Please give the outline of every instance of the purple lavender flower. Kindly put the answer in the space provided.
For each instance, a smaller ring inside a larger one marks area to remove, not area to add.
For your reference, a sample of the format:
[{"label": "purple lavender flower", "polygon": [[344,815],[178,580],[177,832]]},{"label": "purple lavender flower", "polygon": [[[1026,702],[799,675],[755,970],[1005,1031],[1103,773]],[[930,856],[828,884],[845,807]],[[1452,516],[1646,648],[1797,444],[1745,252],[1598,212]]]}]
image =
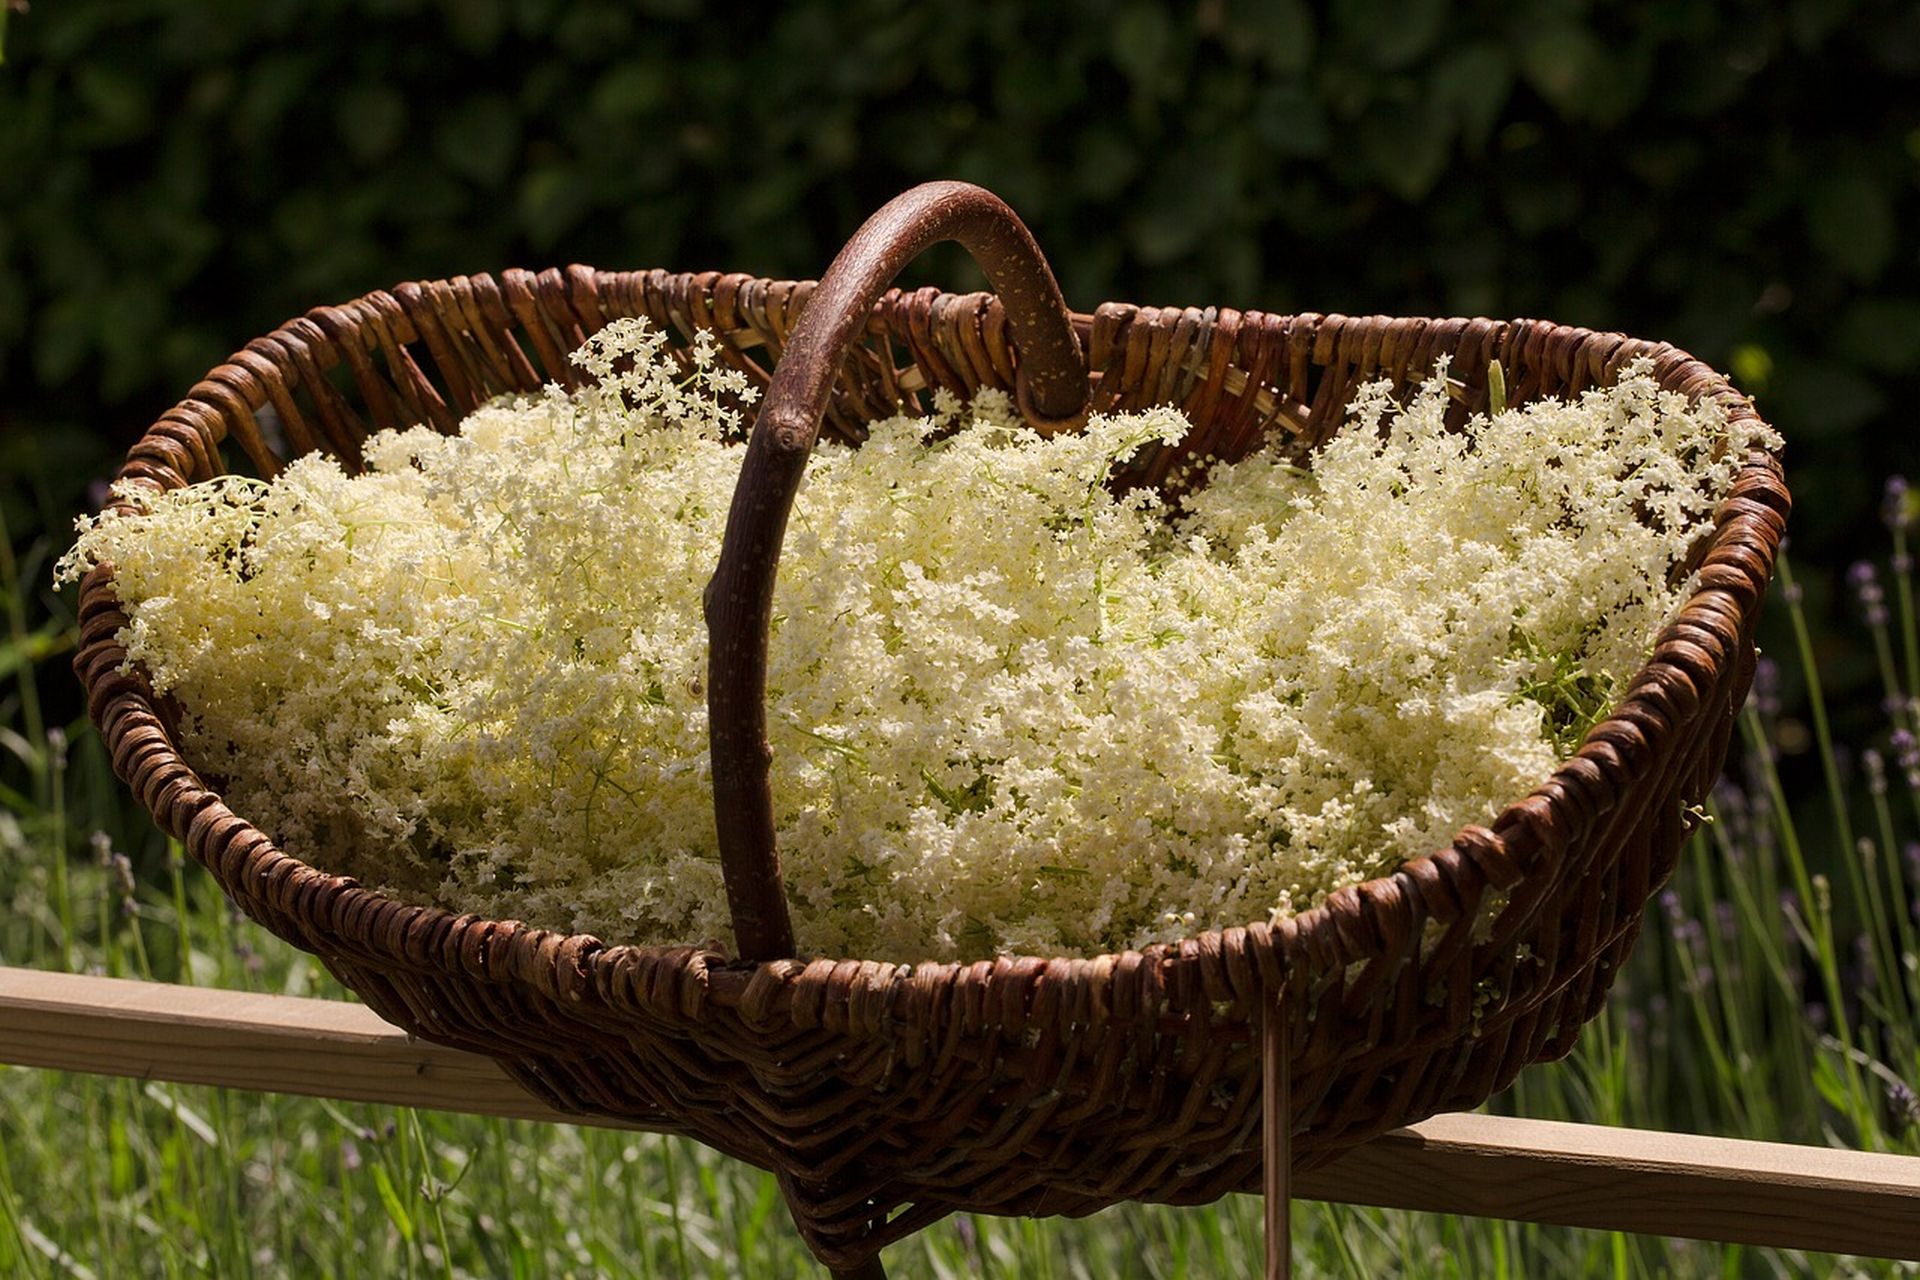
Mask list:
[{"label": "purple lavender flower", "polygon": [[111,872],[119,897],[119,910],[123,917],[132,918],[136,913],[136,884],[130,859],[127,854],[115,852],[110,855],[109,863]]},{"label": "purple lavender flower", "polygon": [[1855,600],[1867,625],[1874,628],[1885,627],[1888,622],[1885,594],[1878,577],[1877,571],[1870,561],[1856,561],[1848,571],[1847,578]]},{"label": "purple lavender flower", "polygon": [[1772,717],[1780,712],[1780,676],[1778,664],[1772,659],[1763,656],[1757,660],[1750,695],[1756,711],[1763,717]]},{"label": "purple lavender flower", "polygon": [[1867,935],[1861,934],[1855,940],[1856,962],[1860,976],[1860,983],[1863,988],[1876,986],[1879,975],[1871,940]]},{"label": "purple lavender flower", "polygon": [[1909,483],[1903,475],[1893,475],[1888,477],[1885,483],[1881,512],[1883,520],[1890,530],[1902,531],[1910,527],[1913,515],[1909,501]]},{"label": "purple lavender flower", "polygon": [[1916,1096],[1914,1089],[1904,1081],[1897,1079],[1888,1084],[1884,1101],[1889,1130],[1895,1137],[1903,1134],[1908,1128],[1920,1125],[1920,1096]]},{"label": "purple lavender flower", "polygon": [[88,839],[96,865],[106,872],[118,894],[120,914],[126,918],[135,914],[135,894],[136,884],[130,858],[113,850],[110,838],[105,832],[95,831]]},{"label": "purple lavender flower", "polygon": [[1659,903],[1673,927],[1677,928],[1686,918],[1684,907],[1677,892],[1669,888],[1659,894]]},{"label": "purple lavender flower", "polygon": [[1748,800],[1745,790],[1730,777],[1723,775],[1714,785],[1712,793],[1714,804],[1729,821],[1744,818],[1748,807]]},{"label": "purple lavender flower", "polygon": [[1920,744],[1909,730],[1902,728],[1893,730],[1890,741],[1897,765],[1902,772],[1910,789],[1920,789]]}]

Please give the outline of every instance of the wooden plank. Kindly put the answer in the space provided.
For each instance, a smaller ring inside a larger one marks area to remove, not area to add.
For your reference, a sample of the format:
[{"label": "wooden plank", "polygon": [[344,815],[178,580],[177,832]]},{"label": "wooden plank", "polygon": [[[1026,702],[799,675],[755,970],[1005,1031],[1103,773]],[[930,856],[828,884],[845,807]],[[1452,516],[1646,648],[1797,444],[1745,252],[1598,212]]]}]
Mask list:
[{"label": "wooden plank", "polygon": [[[1348,1203],[1881,1257],[1920,1259],[1920,1158],[1470,1114],[1452,1114],[1386,1135],[1292,1181],[1294,1196]],[[357,1004],[0,968],[0,1063],[572,1123],[607,1123],[558,1113],[524,1094],[491,1059],[416,1041]]]},{"label": "wooden plank", "polygon": [[1885,1258],[1920,1259],[1920,1158],[1846,1150],[1456,1112],[1381,1136],[1319,1170],[1295,1177],[1295,1194],[1302,1198]]},{"label": "wooden plank", "polygon": [[359,1004],[0,967],[0,1063],[100,1074],[550,1121],[561,1116],[520,1089],[492,1059],[413,1039]]}]

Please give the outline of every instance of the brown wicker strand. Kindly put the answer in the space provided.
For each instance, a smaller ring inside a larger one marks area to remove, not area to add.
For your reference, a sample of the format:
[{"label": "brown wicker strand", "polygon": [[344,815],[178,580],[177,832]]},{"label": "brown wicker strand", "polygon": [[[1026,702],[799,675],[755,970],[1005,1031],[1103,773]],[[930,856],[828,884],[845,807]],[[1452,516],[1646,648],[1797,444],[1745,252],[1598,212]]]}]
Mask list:
[{"label": "brown wicker strand", "polygon": [[[709,640],[708,696],[714,801],[723,873],[740,955],[762,961],[793,954],[794,944],[775,843],[764,699],[774,583],[789,512],[848,348],[866,327],[880,293],[908,262],[936,242],[960,241],[989,274],[1021,345],[1016,398],[1030,422],[1047,430],[1070,424],[1082,414],[1088,397],[1084,360],[1059,288],[1024,223],[995,196],[968,183],[942,182],[920,185],[890,202],[864,224],[833,262],[790,339],[753,430],[731,505],[719,562],[704,598]],[[958,381],[931,341],[916,342],[921,361],[937,362],[942,381]],[[902,299],[922,332],[931,311],[925,291]]]}]

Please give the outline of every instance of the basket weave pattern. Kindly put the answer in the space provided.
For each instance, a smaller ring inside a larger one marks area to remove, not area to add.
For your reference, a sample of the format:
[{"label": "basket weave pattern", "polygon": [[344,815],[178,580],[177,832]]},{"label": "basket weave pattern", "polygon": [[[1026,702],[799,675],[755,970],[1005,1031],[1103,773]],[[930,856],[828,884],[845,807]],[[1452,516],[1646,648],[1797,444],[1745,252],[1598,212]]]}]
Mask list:
[{"label": "basket weave pattern", "polygon": [[[1295,1160],[1307,1167],[1383,1130],[1485,1100],[1530,1063],[1563,1055],[1602,1003],[1721,763],[1753,670],[1752,630],[1790,504],[1776,459],[1752,455],[1722,509],[1694,593],[1614,712],[1541,788],[1446,848],[1273,927],[1257,922],[1123,955],[902,966],[830,958],[744,965],[712,950],[623,946],[400,903],[298,861],[237,813],[179,755],[172,715],[115,638],[127,621],[104,568],[83,582],[78,670],[118,774],[249,915],[319,958],[380,1015],[424,1038],[496,1056],[524,1086],[554,1105],[683,1134],[780,1173],[804,1236],[823,1260],[846,1267],[950,1211],[1080,1215],[1126,1199],[1193,1204],[1260,1187],[1259,1017],[1277,1001],[1290,1043]],[[487,397],[577,379],[565,354],[615,317],[642,316],[681,336],[711,328],[733,361],[763,387],[813,286],[730,274],[606,273],[578,267],[410,284],[311,312],[248,344],[159,419],[129,453],[121,477],[167,489],[218,475],[226,446],[265,476],[282,465],[260,416],[268,405],[292,453],[326,450],[354,468],[369,431],[424,422],[447,432]],[[1191,455],[1243,456],[1277,435],[1302,456],[1336,428],[1356,386],[1379,376],[1410,387],[1447,354],[1467,411],[1484,405],[1487,361],[1500,359],[1513,403],[1610,382],[1630,359],[1648,354],[1662,387],[1723,400],[1736,419],[1755,412],[1717,373],[1673,347],[1546,323],[1299,315],[1107,305],[1074,321],[1094,376],[1096,411],[1176,403],[1195,424],[1190,439],[1136,461],[1126,483],[1160,483]],[[858,441],[863,422],[923,403],[929,390],[1014,389],[1017,359],[997,300],[925,289],[885,294],[835,386],[826,432]]]}]

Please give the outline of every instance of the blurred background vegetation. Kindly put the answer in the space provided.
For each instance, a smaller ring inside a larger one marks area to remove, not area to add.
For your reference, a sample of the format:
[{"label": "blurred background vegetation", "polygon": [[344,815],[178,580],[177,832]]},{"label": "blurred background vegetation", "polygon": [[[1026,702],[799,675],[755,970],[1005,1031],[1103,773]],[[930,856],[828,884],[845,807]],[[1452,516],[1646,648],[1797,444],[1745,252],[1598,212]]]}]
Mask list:
[{"label": "blurred background vegetation", "polygon": [[[815,276],[866,213],[915,180],[961,176],[997,189],[1030,221],[1078,308],[1108,299],[1290,310],[1544,317],[1673,341],[1734,375],[1789,438],[1797,551],[1818,647],[1841,697],[1872,679],[1868,663],[1835,643],[1840,573],[1870,538],[1883,477],[1920,468],[1908,414],[1920,373],[1920,7],[1898,0],[1775,3],[1353,0],[1318,9],[1288,0],[1003,5],[851,0],[761,10],[669,0],[47,0],[12,16],[0,81],[0,494],[17,548],[64,527],[137,433],[228,351],[303,309],[413,278],[565,262]],[[973,288],[979,279],[955,253],[917,268],[920,279]]]}]

